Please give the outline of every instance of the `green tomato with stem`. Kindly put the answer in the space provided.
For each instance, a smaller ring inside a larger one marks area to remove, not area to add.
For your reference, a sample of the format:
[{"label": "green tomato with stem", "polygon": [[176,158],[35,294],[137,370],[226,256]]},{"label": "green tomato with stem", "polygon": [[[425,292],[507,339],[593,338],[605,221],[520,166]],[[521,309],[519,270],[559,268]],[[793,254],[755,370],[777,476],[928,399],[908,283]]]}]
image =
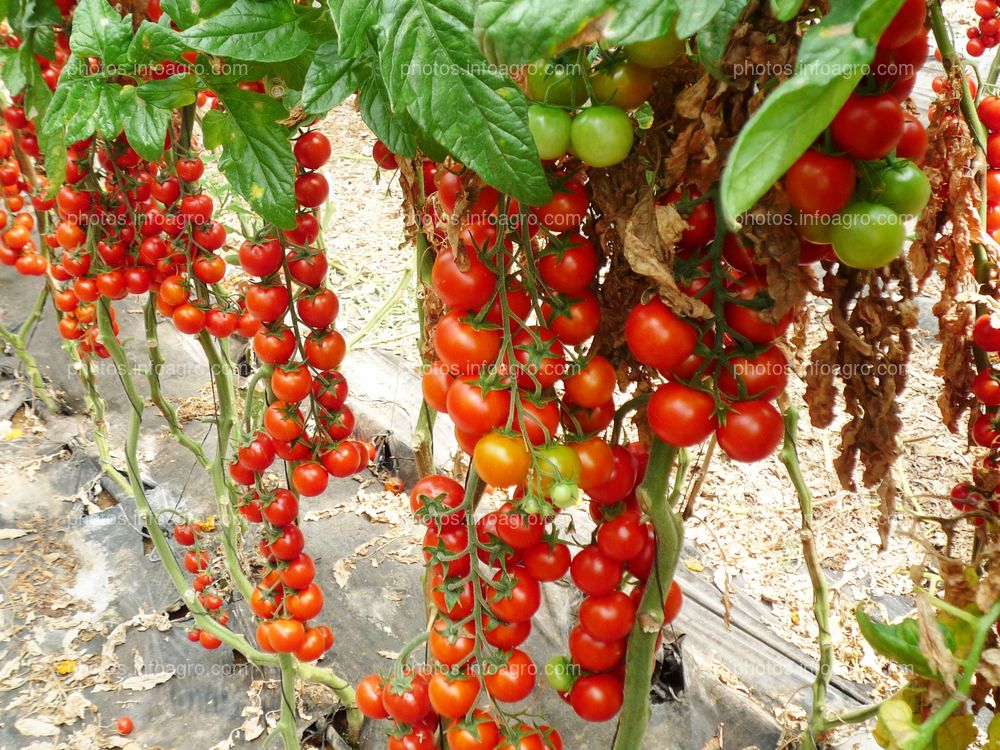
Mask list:
[{"label": "green tomato with stem", "polygon": [[578,485],[574,483],[562,482],[552,486],[550,489],[550,495],[552,502],[557,508],[564,509],[571,508],[578,504],[581,498],[581,491]]},{"label": "green tomato with stem", "polygon": [[575,682],[575,676],[579,668],[575,666],[569,658],[563,655],[558,655],[553,657],[546,663],[545,672],[547,680],[552,688],[561,693],[569,692],[572,688]]},{"label": "green tomato with stem", "polygon": [[528,107],[528,124],[540,156],[541,160],[553,160],[562,157],[570,146],[570,140],[571,118],[565,110],[555,107],[539,104],[533,104]]},{"label": "green tomato with stem", "polygon": [[571,132],[571,143],[573,152],[587,165],[599,168],[613,166],[623,161],[629,154],[634,143],[634,131],[632,122],[624,110],[613,105],[599,105],[586,108],[577,114],[572,123]]},{"label": "green tomato with stem", "polygon": [[624,49],[629,62],[650,69],[659,69],[667,67],[677,59],[685,50],[685,40],[678,38],[674,31],[676,22],[667,34],[653,39],[625,45]]},{"label": "green tomato with stem", "polygon": [[831,236],[833,246],[839,260],[847,266],[864,270],[869,270],[884,267],[897,258],[902,251],[907,236],[902,218],[897,212],[887,206],[857,200],[845,208],[837,218]]},{"label": "green tomato with stem", "polygon": [[921,214],[931,197],[932,188],[928,177],[912,161],[902,160],[889,166],[881,175],[881,184],[876,190],[875,201],[889,207],[905,217],[912,217]]},{"label": "green tomato with stem", "polygon": [[573,62],[565,63],[542,59],[530,64],[528,68],[527,81],[528,92],[532,99],[544,103],[562,106],[574,107],[579,106],[587,100],[588,94],[585,79],[588,72],[586,66]]}]

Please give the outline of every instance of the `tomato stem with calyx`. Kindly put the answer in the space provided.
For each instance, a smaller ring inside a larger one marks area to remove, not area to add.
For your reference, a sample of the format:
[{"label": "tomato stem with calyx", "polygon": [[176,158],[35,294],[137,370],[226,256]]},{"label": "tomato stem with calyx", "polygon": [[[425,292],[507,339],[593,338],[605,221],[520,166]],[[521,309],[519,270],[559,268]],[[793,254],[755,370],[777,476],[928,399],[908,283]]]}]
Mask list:
[{"label": "tomato stem with calyx", "polygon": [[680,554],[683,531],[681,520],[669,505],[668,494],[670,476],[677,460],[677,449],[656,438],[652,446],[646,475],[636,494],[641,508],[650,517],[656,536],[656,554],[654,565],[636,613],[636,619],[629,637],[626,655],[624,697],[613,750],[637,750],[641,747],[651,713],[650,688],[655,660],[655,647],[664,619],[663,608]]}]

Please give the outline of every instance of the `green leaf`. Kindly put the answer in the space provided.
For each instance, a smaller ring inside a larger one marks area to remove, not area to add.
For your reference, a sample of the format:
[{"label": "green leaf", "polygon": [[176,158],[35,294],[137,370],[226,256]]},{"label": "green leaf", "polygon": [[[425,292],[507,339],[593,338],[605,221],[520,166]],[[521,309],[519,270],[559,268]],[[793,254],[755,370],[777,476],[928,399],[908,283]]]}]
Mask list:
[{"label": "green leaf", "polygon": [[29,119],[39,121],[44,117],[52,97],[52,93],[42,75],[42,70],[33,55],[28,68],[28,82],[25,93],[25,101],[24,108]]},{"label": "green leaf", "polygon": [[8,0],[0,0],[0,20],[7,19],[9,16],[9,4]]},{"label": "green leaf", "polygon": [[121,114],[119,106],[119,98],[122,87],[116,84],[104,83],[93,80],[84,80],[72,84],[69,88],[72,104],[65,116],[65,140],[70,143],[85,139],[96,133],[108,138],[114,138],[121,130]]},{"label": "green leaf", "polygon": [[901,6],[904,0],[840,0],[822,21],[806,34],[800,49],[796,74],[778,87],[765,101],[742,130],[729,156],[722,180],[721,197],[724,221],[734,227],[738,217],[753,206],[810,146],[829,124],[855,88],[874,56],[877,39]]},{"label": "green leaf", "polygon": [[52,0],[24,0],[16,22],[17,26],[24,32],[31,28],[59,25],[63,22],[58,8]]},{"label": "green leaf", "polygon": [[392,113],[382,79],[375,74],[364,81],[361,86],[358,99],[361,116],[365,123],[392,153],[411,159],[416,154],[416,145],[412,132],[415,128],[411,120],[403,114],[399,115]]},{"label": "green leaf", "polygon": [[487,0],[480,3],[475,18],[475,33],[483,53],[490,62],[506,64],[525,63],[541,57],[550,57],[562,43],[578,34],[595,18],[599,16],[612,5],[608,0]]},{"label": "green leaf", "polygon": [[289,136],[289,129],[277,121],[287,118],[288,114],[279,102],[268,96],[244,91],[235,86],[226,85],[214,88],[226,110],[219,167],[237,193],[243,196],[262,218],[283,228],[292,228],[295,224],[294,172],[296,167]]},{"label": "green leaf", "polygon": [[723,81],[726,77],[721,68],[721,62],[727,51],[733,29],[749,4],[751,0],[725,0],[722,6],[710,22],[697,33],[697,61],[717,78]]},{"label": "green leaf", "polygon": [[893,661],[910,667],[921,676],[932,678],[938,676],[920,649],[919,626],[915,619],[911,618],[892,625],[876,622],[867,616],[862,605],[858,605],[855,613],[862,635],[877,653]]},{"label": "green leaf", "polygon": [[35,62],[31,45],[25,42],[18,50],[12,52],[11,56],[5,62],[2,73],[3,82],[11,95],[15,95],[21,92],[28,83],[31,63]]},{"label": "green leaf", "polygon": [[614,44],[624,44],[652,39],[664,35],[670,31],[677,18],[678,10],[677,0],[642,0],[638,2],[628,2],[628,0],[618,0],[614,10],[614,14],[606,34],[608,41]]},{"label": "green leaf", "polygon": [[122,17],[106,0],[82,0],[74,12],[73,32],[70,38],[71,50],[81,56],[95,56],[100,58],[107,64],[124,63],[132,38],[131,16]]},{"label": "green leaf", "polygon": [[306,75],[302,95],[302,106],[308,114],[323,114],[334,108],[347,98],[358,86],[357,76],[354,71],[354,62],[341,56],[336,41],[328,41],[318,48]]},{"label": "green leaf", "polygon": [[225,131],[228,115],[216,109],[211,109],[201,118],[201,126],[205,149],[214,150],[222,145],[225,139]]},{"label": "green leaf", "polygon": [[771,10],[773,15],[780,21],[788,21],[797,15],[802,6],[802,0],[771,0]]},{"label": "green leaf", "polygon": [[45,115],[36,131],[40,149],[45,158],[45,164],[51,192],[55,191],[65,178],[66,170],[66,152],[65,121],[75,102],[74,90],[82,84],[74,80],[67,83],[61,82],[54,93]]},{"label": "green leaf", "polygon": [[342,0],[334,11],[335,15],[334,21],[338,36],[341,53],[346,57],[358,57],[366,45],[368,32],[376,26],[381,13],[382,0]]},{"label": "green leaf", "polygon": [[897,699],[886,700],[878,709],[878,729],[884,729],[888,735],[887,739],[892,742],[891,747],[898,747],[915,739],[919,733],[919,729],[914,720],[913,710],[905,701]]},{"label": "green leaf", "polygon": [[166,26],[143,20],[130,45],[128,52],[128,59],[137,62],[160,62],[164,60],[179,60],[182,53],[188,49],[177,32]]},{"label": "green leaf", "polygon": [[130,146],[146,161],[158,161],[162,158],[167,131],[172,115],[171,108],[161,108],[144,99],[142,87],[125,86],[121,91],[120,106],[123,127]]},{"label": "green leaf", "polygon": [[724,4],[724,0],[677,0],[679,8],[679,13],[676,30],[677,35],[681,38],[686,38],[694,34],[708,24],[720,10]]},{"label": "green leaf", "polygon": [[272,62],[291,59],[302,53],[309,44],[310,36],[299,24],[300,18],[290,0],[238,0],[232,5],[216,15],[200,21],[181,33],[181,38],[191,47],[213,55],[260,62]]},{"label": "green leaf", "polygon": [[191,26],[200,20],[206,19],[220,12],[227,7],[232,4],[232,0],[199,0],[196,4],[189,0],[162,0],[161,7],[169,18],[174,21],[183,29]]},{"label": "green leaf", "polygon": [[196,102],[199,85],[196,77],[192,74],[181,74],[158,80],[154,79],[141,84],[138,89],[138,95],[147,102],[155,106],[165,109],[171,109],[186,106]]},{"label": "green leaf", "polygon": [[527,123],[527,99],[508,76],[489,66],[477,49],[472,36],[473,10],[462,0],[399,0],[381,19],[385,39],[392,41],[380,49],[380,64],[392,112],[404,110],[425,133],[496,188],[531,206],[544,203],[552,196]]},{"label": "green leaf", "polygon": [[978,731],[975,725],[973,714],[954,714],[940,727],[935,732],[932,746],[933,750],[967,750],[978,737]]}]

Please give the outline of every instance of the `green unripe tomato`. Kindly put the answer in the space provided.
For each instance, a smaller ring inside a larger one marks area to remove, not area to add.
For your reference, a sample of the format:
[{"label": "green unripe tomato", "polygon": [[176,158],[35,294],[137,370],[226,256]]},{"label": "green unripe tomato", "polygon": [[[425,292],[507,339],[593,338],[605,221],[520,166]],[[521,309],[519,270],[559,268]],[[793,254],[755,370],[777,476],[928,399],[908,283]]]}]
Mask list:
[{"label": "green unripe tomato", "polygon": [[913,162],[907,160],[893,165],[882,173],[882,183],[876,197],[877,202],[891,208],[906,217],[916,216],[923,212],[931,196],[932,189],[929,179]]},{"label": "green unripe tomato", "polygon": [[581,491],[578,485],[566,482],[553,485],[550,489],[550,495],[552,502],[557,508],[564,509],[574,507],[581,500]]},{"label": "green unripe tomato", "polygon": [[568,657],[560,655],[551,658],[547,663],[545,669],[545,673],[548,681],[552,688],[559,692],[564,693],[571,690],[575,682],[575,677],[578,670]]},{"label": "green unripe tomato", "polygon": [[536,482],[532,483],[532,490],[537,481],[540,496],[546,496],[554,486],[562,484],[570,484],[575,485],[579,480],[582,469],[578,455],[568,446],[560,444],[555,444],[537,450],[534,457],[534,473]]},{"label": "green unripe tomato", "polygon": [[902,250],[906,236],[902,218],[898,213],[887,206],[859,201],[849,205],[837,218],[831,236],[833,246],[839,260],[846,265],[858,269],[869,270],[883,267],[898,257]]},{"label": "green unripe tomato", "polygon": [[540,102],[563,106],[575,107],[584,103],[588,97],[585,80],[586,70],[575,63],[564,64],[548,60],[539,60],[529,65],[527,79],[528,92],[532,99]]},{"label": "green unripe tomato", "polygon": [[622,162],[628,155],[634,143],[634,132],[632,123],[625,111],[613,105],[598,105],[582,110],[573,120],[571,128],[571,142],[573,151],[584,163],[594,167],[608,167]]},{"label": "green unripe tomato", "polygon": [[666,35],[646,41],[625,45],[624,49],[627,57],[630,62],[648,69],[660,69],[668,66],[676,60],[685,50],[685,41],[677,37],[672,29]]},{"label": "green unripe tomato", "polygon": [[541,160],[552,160],[562,157],[566,152],[570,144],[571,119],[566,111],[558,108],[539,104],[533,104],[528,107],[528,124],[540,156]]}]

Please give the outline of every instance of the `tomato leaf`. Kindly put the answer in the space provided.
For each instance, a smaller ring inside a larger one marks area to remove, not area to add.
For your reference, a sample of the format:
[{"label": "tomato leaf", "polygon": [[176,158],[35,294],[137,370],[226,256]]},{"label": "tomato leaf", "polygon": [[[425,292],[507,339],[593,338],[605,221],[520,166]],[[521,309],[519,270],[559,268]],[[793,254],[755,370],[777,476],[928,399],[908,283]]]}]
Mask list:
[{"label": "tomato leaf", "polygon": [[32,45],[26,41],[18,50],[10,50],[4,63],[2,74],[2,80],[11,95],[16,95],[22,91],[28,83],[30,65],[34,60]]},{"label": "tomato leaf", "polygon": [[679,13],[676,30],[676,34],[681,38],[685,38],[694,34],[704,27],[711,21],[724,5],[724,0],[676,0],[679,7]]},{"label": "tomato leaf", "polygon": [[337,41],[327,41],[318,48],[306,74],[302,95],[302,106],[308,114],[322,114],[334,108],[346,99],[357,87],[358,83],[354,68],[354,61],[340,55]]},{"label": "tomato leaf", "polygon": [[221,138],[222,152],[218,166],[233,187],[262,218],[283,228],[292,228],[295,224],[294,171],[295,161],[289,139],[289,129],[280,123],[288,114],[279,102],[266,95],[243,91],[235,86],[227,84],[213,87],[226,110],[220,123],[223,130]]},{"label": "tomato leaf", "polygon": [[227,118],[227,114],[216,109],[212,109],[205,113],[201,120],[201,127],[205,149],[214,150],[222,145],[225,140],[225,130]]},{"label": "tomato leaf", "polygon": [[342,0],[339,5],[334,11],[334,22],[338,35],[340,52],[346,57],[357,57],[366,46],[368,33],[374,28],[380,17],[382,5],[380,0]]},{"label": "tomato leaf", "polygon": [[162,79],[155,79],[142,83],[138,88],[138,94],[145,102],[164,109],[171,109],[190,105],[196,101],[199,86],[196,77],[191,74],[181,74]]},{"label": "tomato leaf", "polygon": [[865,612],[862,604],[854,611],[862,635],[877,653],[893,661],[910,667],[921,676],[932,678],[938,677],[927,658],[920,650],[919,626],[915,619],[911,618],[893,625],[875,622]]},{"label": "tomato leaf", "polygon": [[612,44],[624,44],[652,39],[666,34],[671,28],[677,18],[679,10],[676,0],[667,0],[663,2],[646,0],[636,3],[618,2],[606,36]]},{"label": "tomato leaf", "polygon": [[106,0],[82,0],[74,12],[73,21],[73,30],[70,40],[71,50],[81,56],[96,56],[106,63],[120,63],[126,60],[132,37],[131,14],[123,18]]},{"label": "tomato leaf", "polygon": [[380,48],[380,63],[392,111],[404,110],[429,138],[437,142],[493,186],[529,205],[545,203],[551,195],[527,121],[527,98],[509,77],[489,65],[483,58],[472,37],[473,11],[463,0],[399,0],[382,18],[381,29],[389,43]]},{"label": "tomato leaf", "polygon": [[309,42],[309,35],[300,25],[300,17],[290,0],[237,0],[231,6],[213,16],[200,20],[180,34],[181,39],[191,47],[213,55],[260,62],[274,62],[294,58],[305,50]]},{"label": "tomato leaf", "polygon": [[612,4],[607,0],[513,0],[509,2],[502,0],[488,0],[480,3],[475,19],[475,33],[484,54],[491,62],[509,64],[530,62],[538,58],[551,56],[563,42],[577,35],[594,19],[606,11]]},{"label": "tomato leaf", "polygon": [[155,162],[162,159],[167,131],[172,115],[171,108],[157,106],[144,98],[143,85],[139,87],[127,86],[122,89],[119,103],[124,130],[130,146],[144,159]]},{"label": "tomato leaf", "polygon": [[780,21],[787,21],[793,18],[798,13],[802,6],[802,0],[771,0],[771,10],[773,15]]},{"label": "tomato leaf", "polygon": [[[62,16],[53,0],[25,0],[12,19],[12,26],[16,29],[26,32],[29,28],[40,27],[49,27],[62,24]],[[10,10],[9,3],[5,3],[5,17]]]},{"label": "tomato leaf", "polygon": [[200,20],[206,19],[220,12],[227,7],[232,4],[232,0],[201,0],[196,4],[188,0],[162,0],[161,7],[167,16],[181,27],[186,28],[191,26]]},{"label": "tomato leaf", "polygon": [[723,217],[727,224],[734,227],[738,217],[753,206],[809,147],[830,123],[862,77],[865,67],[874,58],[877,39],[902,5],[903,0],[841,0],[821,22],[808,31],[801,46],[795,75],[781,84],[764,102],[741,131],[729,155],[721,186]]},{"label": "tomato leaf", "polygon": [[187,45],[183,43],[178,33],[168,27],[143,20],[130,45],[128,52],[128,59],[137,62],[160,62],[164,60],[179,60],[182,53],[187,49]]},{"label": "tomato leaf", "polygon": [[383,142],[392,153],[411,159],[416,154],[416,144],[411,132],[416,129],[410,119],[403,114],[394,113],[391,109],[383,81],[376,75],[367,78],[360,87],[358,102],[362,118],[378,139]]},{"label": "tomato leaf", "polygon": [[36,129],[39,147],[45,159],[46,172],[49,180],[49,192],[53,194],[64,180],[66,173],[66,156],[65,117],[72,104],[71,90],[79,83],[71,80],[66,82],[60,82],[53,95],[46,112]]},{"label": "tomato leaf", "polygon": [[722,70],[720,64],[726,53],[733,29],[749,4],[750,0],[724,0],[723,5],[708,24],[697,33],[697,47],[696,58],[698,62],[720,80],[725,80],[726,76]]},{"label": "tomato leaf", "polygon": [[906,743],[914,739],[919,732],[919,728],[914,720],[913,710],[905,701],[898,699],[891,699],[886,701],[879,707],[878,716],[881,724],[889,735],[888,739],[892,740],[894,746],[899,747],[902,743]]}]

